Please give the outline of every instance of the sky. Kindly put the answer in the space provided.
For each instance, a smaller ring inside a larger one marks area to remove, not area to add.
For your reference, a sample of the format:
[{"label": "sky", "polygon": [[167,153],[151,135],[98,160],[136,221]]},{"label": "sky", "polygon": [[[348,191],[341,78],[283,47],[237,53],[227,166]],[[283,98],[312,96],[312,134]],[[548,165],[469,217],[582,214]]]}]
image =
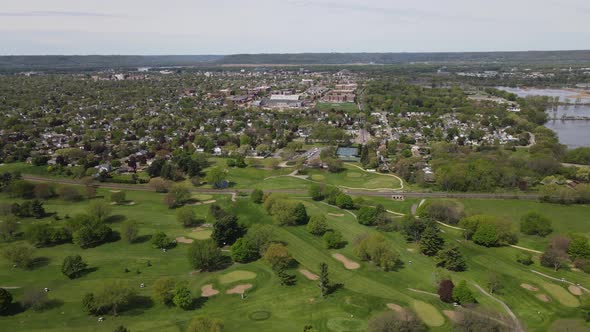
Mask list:
[{"label": "sky", "polygon": [[590,0],[312,0],[43,0],[2,0],[0,7],[0,55],[99,54],[136,54],[149,55],[194,54],[280,53],[325,52],[453,52],[476,51],[565,50],[590,49]]}]

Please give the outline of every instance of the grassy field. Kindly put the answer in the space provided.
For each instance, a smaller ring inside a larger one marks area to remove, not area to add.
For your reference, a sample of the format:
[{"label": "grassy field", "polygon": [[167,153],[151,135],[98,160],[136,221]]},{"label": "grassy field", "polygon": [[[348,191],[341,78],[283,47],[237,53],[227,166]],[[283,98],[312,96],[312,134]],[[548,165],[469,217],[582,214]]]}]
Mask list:
[{"label": "grassy field", "polygon": [[[183,331],[192,317],[203,315],[223,319],[227,331],[301,331],[308,323],[320,331],[340,332],[349,331],[364,331],[371,316],[387,310],[386,303],[395,303],[414,311],[434,331],[451,331],[451,323],[441,312],[455,308],[431,295],[415,292],[408,288],[436,293],[437,270],[434,260],[419,253],[416,244],[407,242],[398,232],[383,233],[391,247],[398,251],[404,266],[397,271],[385,272],[371,263],[362,261],[355,256],[352,244],[358,235],[380,231],[359,224],[353,215],[335,207],[303,198],[293,198],[305,204],[309,215],[326,215],[330,228],[340,231],[348,243],[343,249],[325,250],[322,239],[308,233],[304,226],[290,227],[274,227],[277,239],[285,243],[299,265],[289,272],[297,276],[297,286],[281,286],[275,273],[262,260],[247,264],[235,264],[222,271],[194,273],[186,257],[188,245],[182,243],[166,252],[152,248],[148,240],[155,231],[165,231],[170,237],[185,236],[197,239],[210,229],[197,231],[182,227],[175,219],[175,211],[165,207],[162,195],[151,192],[127,191],[127,198],[135,202],[134,206],[114,206],[112,228],[119,231],[123,219],[134,219],[140,223],[143,242],[132,244],[119,241],[84,250],[72,244],[37,249],[36,255],[47,258],[47,264],[28,271],[13,268],[0,257],[0,287],[19,287],[11,290],[18,301],[27,289],[50,287],[49,297],[57,300],[55,307],[42,312],[27,311],[0,317],[1,331],[111,331],[120,323],[135,331]],[[455,283],[466,279],[481,307],[505,314],[498,303],[477,290],[473,284],[485,287],[491,272],[497,273],[502,286],[494,295],[509,306],[528,330],[537,331],[573,326],[584,327],[578,307],[579,299],[569,293],[560,283],[533,273],[531,269],[588,286],[590,278],[585,274],[564,269],[557,272],[535,264],[527,267],[514,261],[518,248],[484,248],[462,240],[461,231],[444,228],[446,243],[458,244],[467,261],[468,270],[460,273],[447,273]],[[151,285],[163,275],[188,282],[193,295],[198,298],[204,285],[212,284],[219,294],[199,300],[200,306],[194,310],[186,311],[147,302],[144,306],[123,312],[118,317],[106,316],[104,323],[84,313],[80,306],[82,295],[95,289],[108,280],[124,280],[136,287],[139,294],[146,297],[151,295]],[[556,231],[565,232],[570,229],[588,235],[590,227],[587,223],[588,206],[567,207],[523,201],[462,200],[469,213],[488,213],[506,217],[516,223],[522,214],[530,210],[537,210],[551,217]],[[212,195],[201,199],[211,199],[237,214],[242,225],[272,224],[272,220],[261,206],[242,198],[233,203],[228,195]],[[331,282],[340,283],[344,286],[326,299],[320,297],[317,281],[309,280],[295,270],[304,268],[318,275],[321,262],[328,263]],[[282,177],[259,181],[263,174],[252,168],[229,170],[237,186],[259,185],[271,180],[280,188],[280,181],[307,184],[304,180]],[[78,279],[70,280],[61,274],[60,266],[64,256],[78,253],[96,270]],[[55,199],[45,202],[46,210],[63,216],[84,212],[90,201],[71,203]],[[366,198],[368,205],[382,204],[389,210],[407,214],[416,200],[398,202],[383,198]],[[333,255],[337,252],[361,264],[359,269],[349,271]],[[238,284],[253,284],[243,300],[240,295],[225,293]],[[198,217],[209,223],[213,222],[208,214],[209,205],[197,205],[192,207]],[[543,249],[546,239],[525,236],[524,244]],[[337,183],[348,183],[340,173],[336,179],[323,172],[313,172]],[[535,285],[541,290],[535,293],[521,287],[522,282]],[[547,294],[553,301],[543,302],[536,296],[540,293]],[[13,202],[6,196],[0,193],[0,202]],[[99,190],[99,195],[107,196],[109,191]],[[23,224],[40,221],[27,219]],[[345,172],[358,172],[352,168]]]},{"label": "grassy field", "polygon": [[321,102],[316,104],[316,109],[320,110],[321,111],[326,111],[331,110],[333,109],[337,111],[354,112],[358,111],[358,107],[356,103],[337,103]]}]

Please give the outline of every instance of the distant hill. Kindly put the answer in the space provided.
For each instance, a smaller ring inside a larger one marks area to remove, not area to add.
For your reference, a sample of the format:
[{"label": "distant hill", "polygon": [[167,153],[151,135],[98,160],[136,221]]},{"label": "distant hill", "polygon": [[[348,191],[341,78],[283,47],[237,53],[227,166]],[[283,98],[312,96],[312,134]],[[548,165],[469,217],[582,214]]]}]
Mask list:
[{"label": "distant hill", "polygon": [[9,71],[48,70],[92,70],[112,68],[155,67],[178,66],[190,66],[197,65],[221,59],[224,56],[214,55],[172,55],[158,56],[116,55],[98,55],[80,56],[74,55],[52,56],[0,56],[0,70]]},{"label": "distant hill", "polygon": [[590,50],[583,50],[579,51],[537,51],[515,52],[464,52],[432,53],[310,53],[288,54],[239,54],[226,56],[216,61],[216,63],[223,64],[312,64],[318,65],[323,64],[399,64],[417,62],[442,62],[447,63],[470,62],[480,62],[547,63],[590,62]]},{"label": "distant hill", "polygon": [[152,56],[130,55],[100,55],[78,56],[73,55],[55,56],[0,56],[0,71],[6,72],[44,70],[74,70],[127,69],[141,67],[208,66],[229,65],[324,65],[332,64],[339,65],[362,64],[400,64],[417,62],[444,63],[555,63],[590,63],[590,50],[579,50],[577,51],[537,51],[515,52],[464,52],[432,53],[307,53],[285,54],[253,54],[217,55],[174,55]]}]

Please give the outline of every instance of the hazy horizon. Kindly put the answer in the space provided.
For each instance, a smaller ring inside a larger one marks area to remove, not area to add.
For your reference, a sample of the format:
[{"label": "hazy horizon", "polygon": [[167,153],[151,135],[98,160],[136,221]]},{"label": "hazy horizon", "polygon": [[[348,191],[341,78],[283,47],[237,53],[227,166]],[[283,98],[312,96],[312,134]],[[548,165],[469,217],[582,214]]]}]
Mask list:
[{"label": "hazy horizon", "polygon": [[585,50],[590,49],[590,4],[582,0],[548,1],[523,0],[518,2],[502,0],[492,2],[486,1],[450,0],[444,2],[429,0],[410,3],[398,1],[368,0],[361,3],[350,0],[258,0],[254,1],[220,0],[119,1],[109,0],[93,3],[68,0],[44,1],[39,0],[19,1],[8,0],[0,10],[0,55],[166,55],[302,53],[390,53]]}]

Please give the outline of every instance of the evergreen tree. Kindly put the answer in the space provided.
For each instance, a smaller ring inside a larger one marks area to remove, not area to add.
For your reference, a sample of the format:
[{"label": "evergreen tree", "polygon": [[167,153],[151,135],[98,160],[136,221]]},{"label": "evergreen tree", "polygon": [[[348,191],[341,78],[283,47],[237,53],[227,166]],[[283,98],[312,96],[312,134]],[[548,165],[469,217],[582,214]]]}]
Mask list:
[{"label": "evergreen tree", "polygon": [[308,223],[308,217],[305,206],[301,203],[297,203],[295,206],[293,213],[294,215],[296,224],[300,225],[304,225]]},{"label": "evergreen tree", "polygon": [[330,284],[328,272],[328,265],[325,263],[320,263],[320,268],[319,285],[321,292],[321,297],[325,297],[329,294],[330,290]]},{"label": "evergreen tree", "polygon": [[424,254],[428,256],[434,256],[443,248],[444,244],[444,239],[439,235],[439,231],[437,227],[433,226],[428,226],[423,233],[420,242],[420,251]]},{"label": "evergreen tree", "polygon": [[284,268],[279,268],[277,272],[277,274],[280,279],[281,286],[282,285],[290,286],[295,284],[296,282],[296,276],[291,274],[287,273]]},{"label": "evergreen tree", "polygon": [[31,202],[30,211],[31,209],[31,215],[36,218],[38,219],[44,217],[46,213],[45,208],[44,210],[43,204],[42,202],[36,199]]},{"label": "evergreen tree", "polygon": [[214,239],[218,246],[232,245],[237,239],[244,235],[245,231],[243,227],[237,223],[237,217],[231,214],[226,214],[222,216],[214,223],[211,238]]},{"label": "evergreen tree", "polygon": [[440,250],[437,255],[437,266],[440,266],[452,271],[464,271],[466,268],[466,263],[461,253],[457,247],[450,247],[445,249]]}]

